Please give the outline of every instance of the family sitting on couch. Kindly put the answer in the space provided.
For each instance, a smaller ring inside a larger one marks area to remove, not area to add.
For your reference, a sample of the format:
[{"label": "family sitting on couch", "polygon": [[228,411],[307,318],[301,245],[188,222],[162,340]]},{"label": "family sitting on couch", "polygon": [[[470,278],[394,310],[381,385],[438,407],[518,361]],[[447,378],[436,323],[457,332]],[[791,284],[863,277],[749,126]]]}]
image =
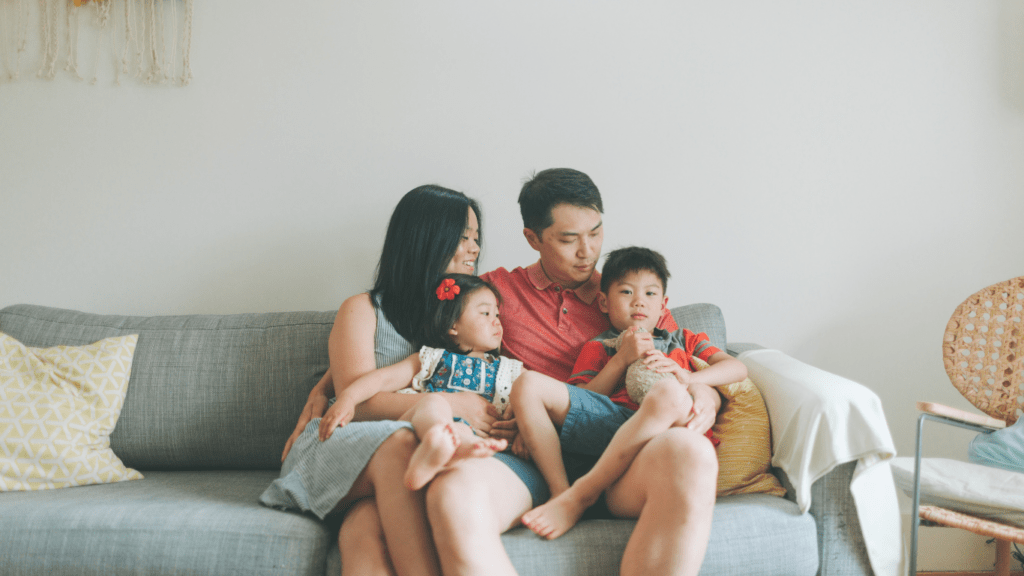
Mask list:
[{"label": "family sitting on couch", "polygon": [[[610,253],[603,275],[596,271],[603,241],[602,200],[589,176],[567,168],[541,171],[523,185],[519,199],[525,238],[541,257],[532,265],[474,276],[482,242],[482,220],[478,203],[460,193],[436,186],[421,186],[404,195],[391,217],[372,290],[348,298],[339,309],[329,340],[330,368],[311,393],[285,449],[281,474],[260,498],[267,506],[311,512],[322,519],[331,513],[344,514],[338,540],[345,574],[516,574],[499,536],[521,522],[546,539],[561,536],[593,505],[616,517],[638,519],[621,559],[620,574],[697,575],[703,561],[715,505],[718,464],[710,431],[722,401],[714,387],[745,379],[747,367],[710,343],[707,336],[679,329],[666,305],[667,265],[657,252],[636,247]],[[642,402],[632,400],[623,385],[627,368],[637,360],[657,376]],[[621,334],[617,350],[603,341]],[[693,357],[711,365],[697,372]]]}]

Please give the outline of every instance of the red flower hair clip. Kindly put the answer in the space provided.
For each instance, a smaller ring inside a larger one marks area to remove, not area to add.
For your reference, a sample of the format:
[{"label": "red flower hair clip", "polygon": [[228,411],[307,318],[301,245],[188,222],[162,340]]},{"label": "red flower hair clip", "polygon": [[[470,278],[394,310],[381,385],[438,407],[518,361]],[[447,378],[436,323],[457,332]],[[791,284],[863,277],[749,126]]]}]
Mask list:
[{"label": "red flower hair clip", "polygon": [[453,300],[460,291],[460,287],[456,284],[455,280],[451,278],[448,278],[443,280],[436,290],[436,293],[439,300]]}]

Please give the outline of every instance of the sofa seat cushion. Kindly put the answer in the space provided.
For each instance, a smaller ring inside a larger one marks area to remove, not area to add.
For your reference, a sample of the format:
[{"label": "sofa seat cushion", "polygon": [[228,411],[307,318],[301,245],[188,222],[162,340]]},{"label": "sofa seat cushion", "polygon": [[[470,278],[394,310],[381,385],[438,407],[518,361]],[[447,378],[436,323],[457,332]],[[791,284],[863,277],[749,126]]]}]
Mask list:
[{"label": "sofa seat cushion", "polygon": [[[817,532],[813,516],[801,514],[795,503],[782,498],[761,494],[747,494],[719,498],[715,508],[711,535],[701,574],[723,576],[815,575],[818,571]],[[634,520],[588,520],[582,522],[558,539],[546,541],[525,528],[517,528],[503,535],[503,543],[520,575],[615,575],[619,573],[619,561],[635,525]]]},{"label": "sofa seat cushion", "polygon": [[0,493],[0,552],[5,574],[30,575],[74,574],[81,575],[162,574],[218,575],[238,573],[241,566],[246,574],[268,575],[285,574],[293,575],[324,574],[324,560],[328,547],[336,547],[330,527],[310,516],[282,512],[261,506],[257,497],[278,474],[274,471],[207,471],[179,472],[145,471],[145,480],[38,492]]}]

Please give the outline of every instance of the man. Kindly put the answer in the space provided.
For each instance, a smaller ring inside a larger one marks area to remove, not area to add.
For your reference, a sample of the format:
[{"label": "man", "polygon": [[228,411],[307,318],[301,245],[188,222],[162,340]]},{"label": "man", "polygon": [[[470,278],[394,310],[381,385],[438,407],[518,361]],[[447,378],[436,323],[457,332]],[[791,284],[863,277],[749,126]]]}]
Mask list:
[{"label": "man", "polygon": [[[602,202],[597,188],[587,175],[571,169],[549,169],[541,172],[523,186],[519,200],[524,222],[524,236],[541,257],[536,264],[510,271],[500,268],[483,276],[502,292],[503,352],[524,362],[526,367],[565,383],[583,344],[609,327],[597,304],[600,279],[596,269],[603,241]],[[623,556],[620,574],[697,575],[708,541],[715,497],[718,458],[703,433],[711,427],[721,399],[710,387],[693,387],[695,417],[686,428],[674,428],[654,438],[643,448],[625,474],[605,492],[608,509],[614,516],[638,519]],[[427,510],[444,574],[516,574],[500,541],[500,533],[518,524],[520,516],[534,505],[521,473],[493,458],[463,462],[435,480],[427,492]],[[514,436],[513,422],[494,422],[493,436]],[[659,326],[674,330],[675,324],[670,315],[661,319]]]}]

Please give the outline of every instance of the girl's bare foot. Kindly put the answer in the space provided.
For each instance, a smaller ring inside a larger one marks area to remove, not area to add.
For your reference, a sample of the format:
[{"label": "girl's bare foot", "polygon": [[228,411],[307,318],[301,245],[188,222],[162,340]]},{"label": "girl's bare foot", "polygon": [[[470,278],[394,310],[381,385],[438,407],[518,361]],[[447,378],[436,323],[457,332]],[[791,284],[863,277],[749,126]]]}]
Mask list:
[{"label": "girl's bare foot", "polygon": [[478,458],[489,457],[504,450],[507,446],[507,440],[502,439],[482,438],[474,436],[469,439],[464,438],[461,444],[456,450],[451,460],[453,461],[466,458]]},{"label": "girl's bare foot", "polygon": [[529,511],[521,517],[522,523],[539,535],[548,539],[553,539],[562,535],[576,524],[589,505],[593,503],[582,500],[574,495],[574,491],[571,488],[549,500],[548,502]]},{"label": "girl's bare foot", "polygon": [[405,485],[411,490],[419,490],[429,482],[451,459],[461,445],[461,441],[455,432],[452,423],[433,425],[420,439],[420,443],[412,455],[409,462],[404,479]]}]

